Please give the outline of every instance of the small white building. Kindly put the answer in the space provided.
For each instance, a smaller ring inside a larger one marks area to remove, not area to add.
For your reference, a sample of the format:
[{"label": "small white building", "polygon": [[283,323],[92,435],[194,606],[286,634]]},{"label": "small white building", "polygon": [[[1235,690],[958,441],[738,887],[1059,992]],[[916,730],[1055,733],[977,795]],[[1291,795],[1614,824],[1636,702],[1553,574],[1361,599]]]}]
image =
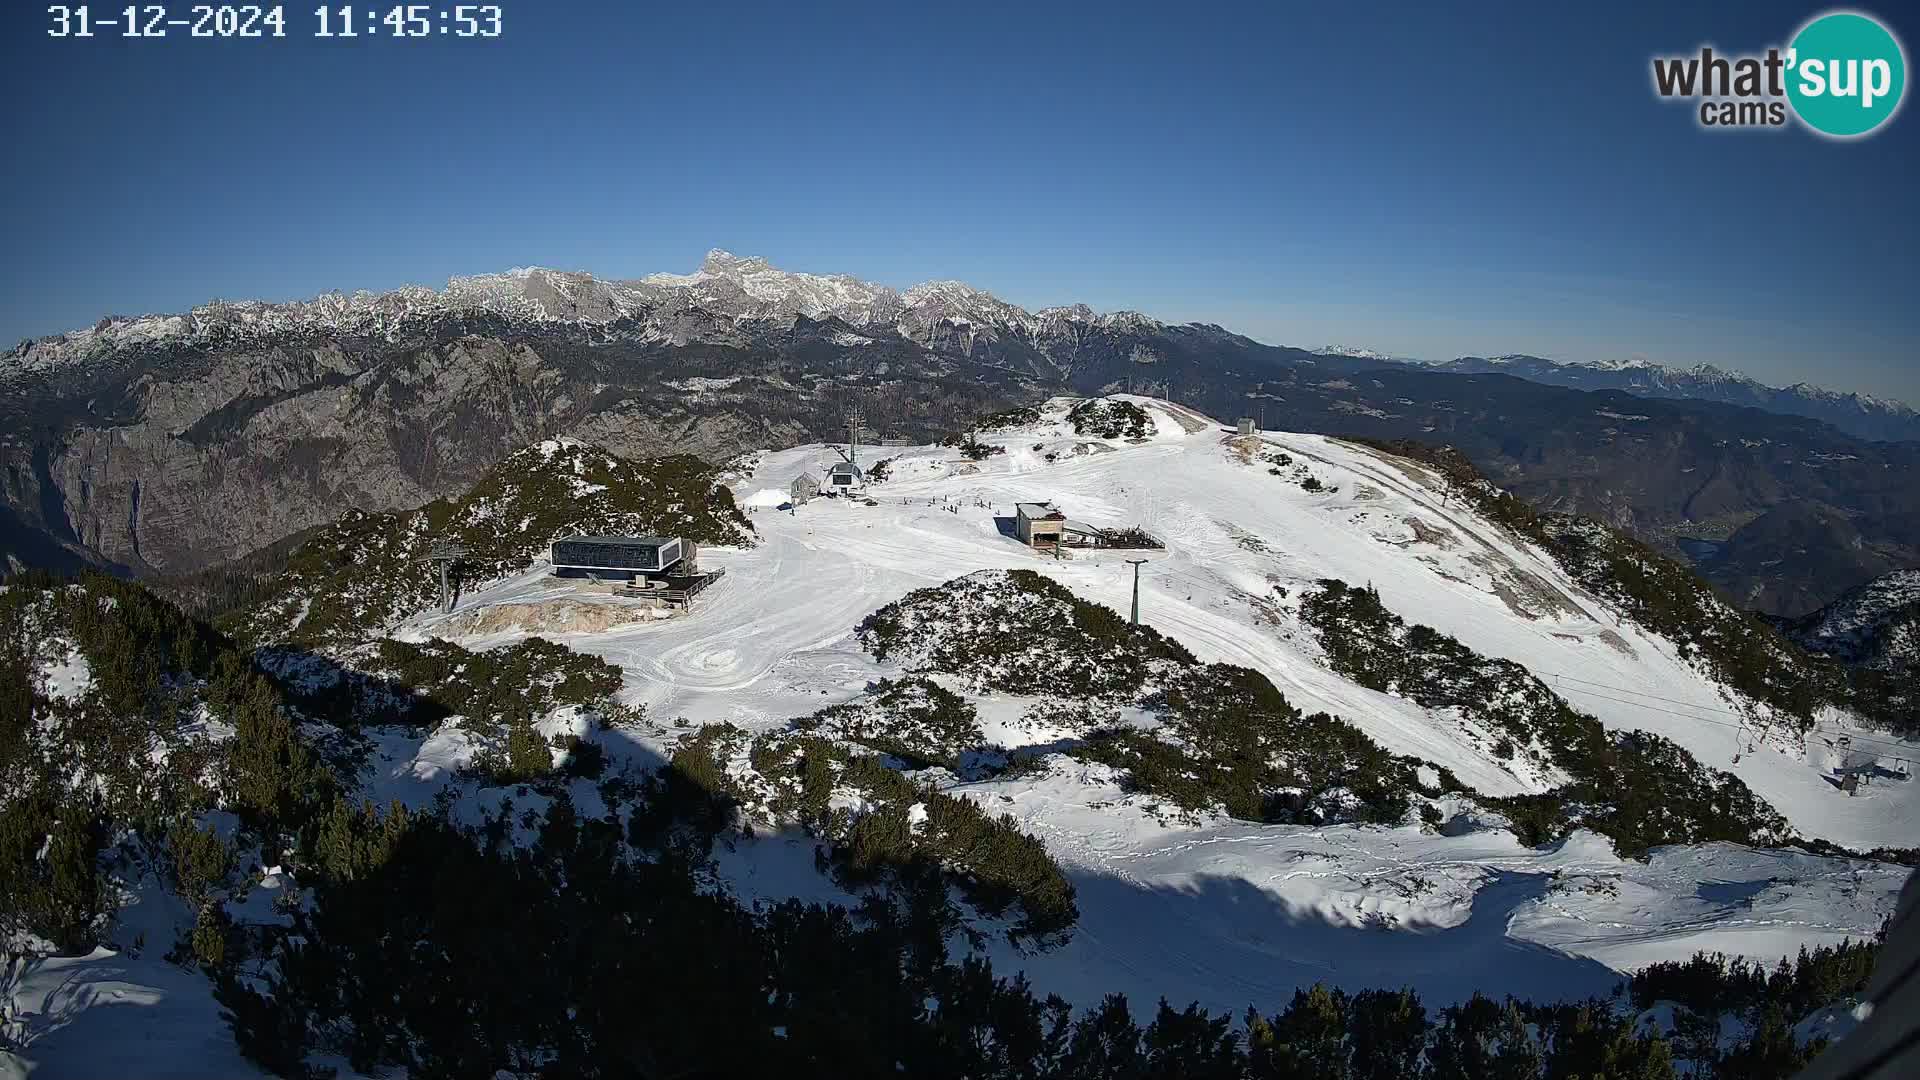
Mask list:
[{"label": "small white building", "polygon": [[820,481],[808,472],[803,472],[793,480],[789,490],[790,501],[796,505],[803,504],[818,494],[821,488]]},{"label": "small white building", "polygon": [[1237,429],[1237,434],[1244,436],[1252,435],[1256,433],[1255,418],[1243,417],[1238,418]]}]

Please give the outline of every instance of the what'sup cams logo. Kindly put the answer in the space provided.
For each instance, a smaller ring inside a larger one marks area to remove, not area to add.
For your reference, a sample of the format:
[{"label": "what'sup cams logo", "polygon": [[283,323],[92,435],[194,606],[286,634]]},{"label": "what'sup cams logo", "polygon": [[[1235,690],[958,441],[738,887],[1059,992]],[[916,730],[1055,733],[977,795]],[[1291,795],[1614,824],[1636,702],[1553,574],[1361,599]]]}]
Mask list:
[{"label": "what'sup cams logo", "polygon": [[1819,135],[1842,139],[1868,135],[1883,127],[1897,112],[1905,93],[1906,57],[1900,42],[1880,20],[1851,10],[1819,14],[1800,28],[1784,50],[1774,46],[1761,55],[1722,55],[1705,46],[1696,55],[1656,57],[1652,60],[1653,87],[1660,98],[1697,101],[1697,122],[1705,128],[1781,128],[1794,118]]}]

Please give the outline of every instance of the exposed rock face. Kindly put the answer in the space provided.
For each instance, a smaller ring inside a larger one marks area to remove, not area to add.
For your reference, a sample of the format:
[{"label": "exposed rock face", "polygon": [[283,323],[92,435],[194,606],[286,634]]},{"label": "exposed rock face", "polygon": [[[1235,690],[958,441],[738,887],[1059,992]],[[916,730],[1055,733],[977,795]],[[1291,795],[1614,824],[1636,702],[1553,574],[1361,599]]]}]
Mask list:
[{"label": "exposed rock face", "polygon": [[796,371],[780,349],[679,349],[631,341],[595,342],[584,328],[466,334],[393,348],[355,344],[285,345],[198,357],[169,369],[154,359],[73,391],[42,378],[40,391],[18,401],[20,425],[0,440],[8,509],[52,545],[63,541],[105,561],[143,572],[184,573],[237,557],[299,530],[331,521],[348,507],[380,511],[408,508],[463,491],[511,450],[551,435],[572,435],[631,458],[688,452],[714,461],[757,446],[782,445],[832,434],[855,389],[873,422],[926,434],[956,426],[970,413],[1027,391],[1022,380],[997,372],[963,373],[931,357],[900,358],[880,349],[872,362],[818,363]]}]

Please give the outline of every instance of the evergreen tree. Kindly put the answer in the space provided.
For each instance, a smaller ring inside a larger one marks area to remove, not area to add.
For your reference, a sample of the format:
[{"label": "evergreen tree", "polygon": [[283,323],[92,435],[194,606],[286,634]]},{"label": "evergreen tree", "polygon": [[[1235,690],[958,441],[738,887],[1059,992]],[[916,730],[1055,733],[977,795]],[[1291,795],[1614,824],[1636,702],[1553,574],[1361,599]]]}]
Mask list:
[{"label": "evergreen tree", "polygon": [[1465,1003],[1445,1009],[1431,1036],[1428,1053],[1427,1080],[1536,1080],[1543,1066],[1542,1055],[1518,1006],[1510,999],[1502,1005],[1477,993]]},{"label": "evergreen tree", "polygon": [[1129,1011],[1124,995],[1110,994],[1096,1007],[1084,1015],[1074,1026],[1066,1058],[1059,1075],[1061,1080],[1133,1080],[1144,1075],[1140,1040],[1141,1034]]},{"label": "evergreen tree", "polygon": [[1230,1027],[1229,1016],[1210,1016],[1195,1003],[1176,1013],[1162,998],[1154,1020],[1143,1034],[1143,1074],[1156,1080],[1238,1080],[1246,1073],[1246,1060]]},{"label": "evergreen tree", "polygon": [[1344,992],[1316,983],[1311,989],[1296,992],[1287,1009],[1272,1019],[1270,1043],[1255,1053],[1255,1075],[1277,1077],[1307,1076],[1322,1077],[1326,1080],[1348,1080],[1350,1073],[1346,1042],[1348,999]]},{"label": "evergreen tree", "polygon": [[1425,1045],[1428,1024],[1425,1010],[1414,991],[1404,989],[1399,991],[1369,990],[1352,995],[1348,1009],[1348,1030],[1353,1080],[1398,1080],[1416,1075]]},{"label": "evergreen tree", "polygon": [[1749,1039],[1725,1054],[1720,1061],[1716,1076],[1730,1080],[1785,1080],[1798,1074],[1825,1044],[1803,1047],[1795,1039],[1790,1021],[1779,1005],[1770,1003],[1762,1008],[1757,1016]]},{"label": "evergreen tree", "polygon": [[237,810],[257,823],[279,828],[297,827],[320,802],[329,786],[327,774],[300,736],[275,687],[235,653],[224,653],[217,659],[208,687],[209,707],[234,727],[236,733],[228,745],[227,786]]}]

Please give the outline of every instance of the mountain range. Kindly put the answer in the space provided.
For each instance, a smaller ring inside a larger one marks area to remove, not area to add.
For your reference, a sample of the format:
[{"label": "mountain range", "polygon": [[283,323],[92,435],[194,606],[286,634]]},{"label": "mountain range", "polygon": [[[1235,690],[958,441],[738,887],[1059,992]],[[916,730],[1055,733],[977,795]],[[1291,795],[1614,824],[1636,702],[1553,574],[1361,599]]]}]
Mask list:
[{"label": "mountain range", "polygon": [[[686,452],[717,461],[747,450],[841,436],[848,407],[859,403],[875,434],[927,439],[962,429],[981,413],[1062,393],[1154,392],[1221,416],[1249,415],[1269,427],[1455,444],[1500,484],[1550,509],[1580,512],[1632,531],[1671,553],[1687,552],[1740,603],[1794,616],[1879,573],[1920,563],[1920,517],[1906,479],[1920,463],[1920,443],[1872,443],[1811,419],[1710,402],[1650,399],[1624,390],[1579,391],[1499,374],[1465,374],[1379,358],[1266,345],[1211,323],[1169,324],[1136,312],[1098,313],[1082,304],[1031,311],[959,282],[933,282],[902,291],[848,277],[785,272],[760,259],[713,251],[695,273],[616,281],[540,268],[452,280],[446,288],[326,296],[298,303],[216,302],[176,316],[107,317],[88,329],[24,343],[0,357],[0,548],[14,564],[103,567],[169,577],[221,565],[333,520],[346,508],[393,511],[463,491],[516,445],[572,435],[630,457]],[[1783,561],[1776,550],[1808,511],[1839,538],[1831,548]]]},{"label": "mountain range", "polygon": [[1501,373],[1551,385],[1590,390],[1621,390],[1643,396],[1711,401],[1821,420],[1859,438],[1875,440],[1920,440],[1920,412],[1903,402],[1858,393],[1834,391],[1804,382],[1774,388],[1744,375],[1708,364],[1684,368],[1661,365],[1640,358],[1619,362],[1567,362],[1520,354],[1492,357],[1468,356],[1430,365],[1435,370],[1473,374]]}]

